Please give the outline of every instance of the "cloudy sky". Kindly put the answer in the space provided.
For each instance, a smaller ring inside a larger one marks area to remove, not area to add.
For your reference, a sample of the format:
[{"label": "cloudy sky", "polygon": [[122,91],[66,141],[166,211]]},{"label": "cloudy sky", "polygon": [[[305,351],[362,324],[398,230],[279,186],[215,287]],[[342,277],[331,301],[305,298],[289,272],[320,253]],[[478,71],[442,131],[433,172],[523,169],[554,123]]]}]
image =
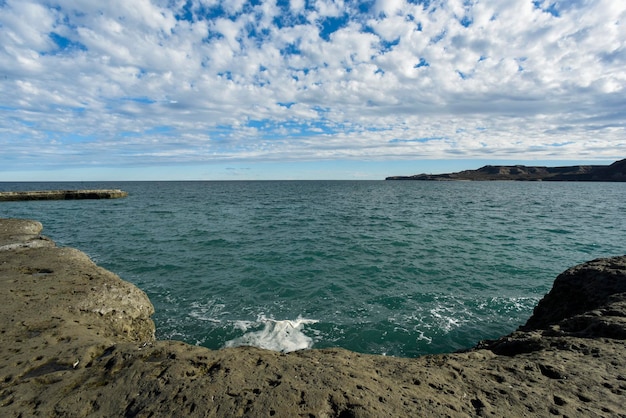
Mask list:
[{"label": "cloudy sky", "polygon": [[382,178],[388,175],[454,171],[490,163],[605,163],[626,157],[626,2],[619,0],[368,0],[104,0],[0,0],[0,181],[27,180],[169,179]]}]

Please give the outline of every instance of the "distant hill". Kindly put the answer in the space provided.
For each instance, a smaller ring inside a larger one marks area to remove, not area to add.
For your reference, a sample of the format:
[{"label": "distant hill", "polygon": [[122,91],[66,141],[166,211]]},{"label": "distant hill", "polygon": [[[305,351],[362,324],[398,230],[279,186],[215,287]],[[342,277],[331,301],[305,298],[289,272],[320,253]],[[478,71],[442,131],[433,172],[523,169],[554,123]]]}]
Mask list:
[{"label": "distant hill", "polygon": [[582,165],[555,167],[515,165],[513,166],[487,165],[476,170],[467,170],[455,173],[441,174],[420,174],[409,176],[397,176],[387,177],[386,180],[411,180],[434,181],[451,181],[460,180],[483,181],[505,180],[524,181],[586,181],[609,182],[626,182],[626,158],[607,166],[601,165]]}]

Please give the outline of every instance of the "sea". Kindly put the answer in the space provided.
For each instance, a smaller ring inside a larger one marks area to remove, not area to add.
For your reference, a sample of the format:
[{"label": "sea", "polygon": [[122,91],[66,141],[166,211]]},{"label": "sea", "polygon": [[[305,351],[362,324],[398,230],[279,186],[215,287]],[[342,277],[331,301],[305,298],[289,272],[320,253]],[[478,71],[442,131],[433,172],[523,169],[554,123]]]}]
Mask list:
[{"label": "sea", "polygon": [[0,202],[0,217],[36,219],[44,224],[44,233],[61,246],[76,247],[89,255],[95,262],[145,291],[156,308],[154,318],[158,339],[173,339],[214,349],[243,345],[251,345],[284,352],[314,348],[341,347],[361,353],[408,357],[459,350],[510,333],[527,320],[541,297],[549,291],[556,276],[567,268],[595,258],[626,254],[626,183],[351,181],[197,181],[173,182],[0,183],[0,191],[117,188],[130,192],[128,198],[107,200]]}]

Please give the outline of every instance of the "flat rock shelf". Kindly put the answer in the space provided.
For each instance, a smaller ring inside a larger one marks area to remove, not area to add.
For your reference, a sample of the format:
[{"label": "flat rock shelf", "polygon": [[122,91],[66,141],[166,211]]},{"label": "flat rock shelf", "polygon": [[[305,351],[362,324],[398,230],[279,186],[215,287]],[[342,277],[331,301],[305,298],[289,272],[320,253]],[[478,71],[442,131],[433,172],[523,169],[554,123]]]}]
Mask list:
[{"label": "flat rock shelf", "polygon": [[483,341],[463,352],[408,358],[367,355],[341,349],[303,350],[286,354],[247,347],[212,350],[175,341],[156,341],[152,304],[143,291],[93,263],[83,252],[70,248],[61,248],[41,234],[41,222],[0,218],[0,416],[91,417],[155,417],[176,416],[199,417],[472,417],[476,416],[511,417],[626,417],[626,256],[598,259],[573,267],[558,276],[551,291],[540,301],[528,322],[513,333],[497,340]]},{"label": "flat rock shelf", "polygon": [[128,196],[127,192],[117,189],[100,189],[96,190],[61,190],[39,191],[0,192],[0,201],[21,201],[44,200],[67,200],[90,199],[111,199],[122,198]]}]

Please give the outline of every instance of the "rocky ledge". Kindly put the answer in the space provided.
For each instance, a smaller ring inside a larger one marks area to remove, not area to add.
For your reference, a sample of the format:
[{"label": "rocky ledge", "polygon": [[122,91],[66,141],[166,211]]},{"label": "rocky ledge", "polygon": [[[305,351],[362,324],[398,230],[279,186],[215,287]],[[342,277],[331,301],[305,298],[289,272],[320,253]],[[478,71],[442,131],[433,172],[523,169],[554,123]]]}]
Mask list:
[{"label": "rocky ledge", "polygon": [[407,180],[440,181],[470,180],[475,181],[509,180],[524,181],[585,181],[608,182],[626,182],[626,158],[607,166],[597,165],[585,165],[554,167],[514,165],[515,166],[488,165],[475,170],[467,170],[455,173],[437,174],[421,174],[409,176],[397,176],[387,177],[386,180]]},{"label": "rocky ledge", "polygon": [[112,190],[104,189],[100,189],[96,190],[61,190],[39,191],[27,191],[5,192],[0,192],[0,201],[19,201],[42,200],[67,200],[90,199],[109,199],[122,198],[128,196],[127,192],[117,189]]},{"label": "rocky ledge", "polygon": [[246,347],[213,351],[179,342],[154,340],[153,307],[143,292],[93,263],[86,255],[75,249],[56,247],[53,242],[40,235],[41,223],[22,220],[0,220],[0,283],[2,290],[0,309],[0,416],[95,417],[125,416],[258,417],[513,416],[626,417],[626,256],[594,260],[568,270],[560,275],[526,324],[510,335],[491,341],[484,341],[464,352],[408,359],[359,354],[341,349],[308,350],[284,354]]}]

